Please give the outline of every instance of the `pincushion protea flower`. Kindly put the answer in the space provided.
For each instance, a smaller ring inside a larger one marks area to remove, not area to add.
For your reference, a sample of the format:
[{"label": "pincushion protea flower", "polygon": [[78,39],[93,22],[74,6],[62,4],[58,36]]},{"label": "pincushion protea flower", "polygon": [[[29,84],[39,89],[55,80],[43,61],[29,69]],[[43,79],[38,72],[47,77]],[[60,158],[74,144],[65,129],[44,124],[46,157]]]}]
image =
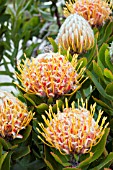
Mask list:
[{"label": "pincushion protea flower", "polygon": [[55,147],[57,149],[63,154],[63,153],[70,154],[83,154],[90,151],[93,145],[96,145],[100,140],[104,133],[105,129],[108,125],[108,123],[103,127],[105,123],[106,117],[103,117],[101,124],[99,126],[99,122],[101,118],[103,112],[101,110],[99,111],[97,120],[95,121],[93,117],[94,116],[95,108],[96,104],[92,105],[90,110],[91,111],[87,110],[87,101],[85,106],[85,104],[82,100],[82,108],[78,103],[78,108],[75,108],[75,104],[73,101],[72,106],[73,107],[68,107],[68,104],[66,99],[66,108],[63,108],[63,109],[62,113],[58,108],[57,110],[57,114],[53,113],[51,105],[50,107],[49,112],[50,113],[46,112],[48,119],[43,115],[42,117],[46,125],[46,128],[43,123],[39,123],[41,130],[38,129],[39,135],[40,133],[39,137],[43,142],[51,147]]},{"label": "pincushion protea flower", "polygon": [[27,110],[27,106],[23,103],[17,98],[12,95],[11,93],[2,91],[0,89],[0,136],[13,139],[16,138],[20,138],[24,137],[20,134],[19,135],[20,130],[24,129],[29,123],[31,120],[33,116],[32,112],[30,111],[29,113]]},{"label": "pincushion protea flower", "polygon": [[94,35],[93,31],[87,21],[82,17],[76,14],[70,14],[72,15],[68,16],[62,25],[57,36],[56,41],[59,44],[66,50],[69,48],[75,52],[79,53],[83,53],[81,52],[88,50],[92,48],[94,44]]},{"label": "pincushion protea flower", "polygon": [[72,61],[70,62],[69,63],[68,59],[58,53],[44,53],[46,54],[41,54],[36,58],[31,58],[31,60],[27,59],[23,62],[25,63],[23,64],[18,65],[18,68],[21,74],[17,74],[18,79],[22,82],[23,88],[26,92],[36,94],[42,97],[58,97],[65,94],[69,93],[71,90],[74,91],[78,90],[80,87],[79,81],[83,78],[83,73],[85,68],[82,68],[78,74],[76,69],[77,63],[77,57],[78,56],[74,55]]},{"label": "pincushion protea flower", "polygon": [[70,15],[71,14],[77,13],[78,14],[85,18],[89,23],[90,24],[94,26],[99,26],[105,23],[106,20],[111,18],[110,15],[111,13],[112,15],[112,10],[110,8],[112,7],[113,3],[111,0],[108,4],[107,0],[69,0],[69,4],[67,1],[66,3],[66,7],[64,9],[64,14],[66,17]]}]

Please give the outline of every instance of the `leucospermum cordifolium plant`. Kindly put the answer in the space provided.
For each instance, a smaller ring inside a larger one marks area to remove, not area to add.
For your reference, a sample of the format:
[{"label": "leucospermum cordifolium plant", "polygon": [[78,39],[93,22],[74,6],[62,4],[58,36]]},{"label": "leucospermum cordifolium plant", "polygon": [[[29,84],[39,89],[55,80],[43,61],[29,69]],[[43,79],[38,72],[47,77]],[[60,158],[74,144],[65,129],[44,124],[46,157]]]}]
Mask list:
[{"label": "leucospermum cordifolium plant", "polygon": [[26,128],[26,127],[29,123],[33,117],[33,113],[32,112],[27,110],[27,106],[23,103],[17,98],[12,95],[11,93],[3,91],[0,91],[0,136],[2,136],[4,138],[14,139],[15,138],[22,138],[24,137],[20,134],[19,134],[21,130]]},{"label": "leucospermum cordifolium plant", "polygon": [[88,23],[84,18],[79,15],[75,13],[70,15],[69,15],[64,22],[61,27],[57,36],[56,41],[59,44],[65,49],[68,50],[69,46],[71,48],[69,49],[77,53],[81,53],[90,49],[94,46],[94,35],[93,31]]},{"label": "leucospermum cordifolium plant", "polygon": [[41,54],[35,58],[27,59],[18,65],[18,69],[20,72],[20,74],[17,73],[17,76],[20,81],[21,81],[22,85],[22,87],[21,87],[24,91],[28,93],[35,94],[41,97],[53,97],[57,98],[65,94],[69,94],[71,92],[75,92],[80,88],[82,83],[80,83],[83,77],[83,72],[85,71],[85,67],[84,67],[79,70],[76,69],[77,65],[77,55],[74,55],[71,61],[71,63],[68,59],[68,55],[67,53],[66,57],[62,55],[59,53],[55,53],[51,52],[53,53],[47,53]]},{"label": "leucospermum cordifolium plant", "polygon": [[78,100],[78,106],[79,107],[75,108],[75,103],[73,102],[71,107],[68,107],[68,102],[66,98],[65,106],[66,105],[63,109],[62,112],[60,111],[57,103],[57,114],[53,113],[51,105],[49,108],[49,112],[46,112],[48,118],[46,118],[43,114],[42,116],[44,120],[46,126],[45,128],[43,123],[39,123],[40,126],[43,132],[39,130],[38,130],[41,135],[45,138],[45,142],[39,135],[39,138],[46,144],[57,149],[62,153],[60,154],[84,154],[91,151],[93,145],[97,145],[97,144],[101,139],[105,132],[105,130],[108,125],[108,123],[104,126],[106,118],[108,117],[103,117],[101,124],[99,126],[99,122],[103,113],[100,109],[98,115],[96,122],[93,117],[94,115],[96,105],[91,105],[90,110],[91,111],[87,110],[87,100],[84,104],[82,100],[82,105],[81,107]]},{"label": "leucospermum cordifolium plant", "polygon": [[69,0],[69,2],[67,1],[66,3],[66,7],[64,9],[64,16],[68,17],[71,13],[72,14],[76,13],[80,15],[88,21],[91,26],[100,26],[104,24],[106,20],[111,19],[112,9],[112,5],[113,7],[112,1],[102,0]]},{"label": "leucospermum cordifolium plant", "polygon": [[[112,148],[113,142],[113,71],[112,57],[113,53],[113,28],[112,5],[112,1],[102,0],[98,1],[84,0],[67,1],[62,9],[57,9],[58,4],[56,0],[52,0],[50,7],[52,11],[53,6],[56,2],[55,9],[55,16],[57,19],[59,30],[55,35],[48,33],[50,42],[51,44],[48,52],[38,51],[38,55],[34,51],[33,55],[30,55],[32,50],[29,46],[25,52],[25,55],[20,57],[16,62],[15,81],[18,93],[14,95],[14,94],[0,90],[0,165],[0,170],[21,170],[19,169],[29,170],[33,169],[40,170],[98,170],[113,169],[113,150]],[[37,1],[38,3],[38,11],[35,3],[35,10],[39,14],[34,17],[39,17],[42,24],[46,12],[42,10],[45,3],[42,6],[42,2]],[[30,7],[32,14],[34,10],[33,5],[34,2],[30,1],[31,6]],[[36,32],[37,27],[32,29]],[[18,6],[22,3],[18,2]],[[46,8],[50,5],[46,4]],[[49,25],[51,18],[49,18]],[[41,31],[37,30],[39,34]],[[29,1],[27,5],[29,6]]]}]

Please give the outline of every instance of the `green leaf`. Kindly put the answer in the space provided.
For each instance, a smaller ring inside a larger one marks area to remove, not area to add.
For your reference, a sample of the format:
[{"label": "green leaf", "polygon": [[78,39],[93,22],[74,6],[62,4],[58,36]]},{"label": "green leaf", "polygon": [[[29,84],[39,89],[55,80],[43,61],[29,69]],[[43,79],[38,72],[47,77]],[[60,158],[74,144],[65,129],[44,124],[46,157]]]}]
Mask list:
[{"label": "green leaf", "polygon": [[106,42],[111,34],[112,34],[113,22],[109,22],[107,25],[105,30],[100,41],[99,40],[99,45],[100,45],[104,42]]},{"label": "green leaf", "polygon": [[85,168],[83,167],[89,164],[99,158],[102,154],[105,148],[107,137],[110,129],[107,128],[105,131],[105,132],[102,138],[99,143],[95,146],[93,146],[91,151],[92,153],[89,158],[89,154],[88,154],[86,159],[79,164],[78,168]]},{"label": "green leaf", "polygon": [[92,96],[93,100],[103,107],[105,108],[113,111],[113,108],[109,106],[109,105],[102,101]]},{"label": "green leaf", "polygon": [[96,78],[91,72],[87,70],[87,72],[86,70],[87,74],[93,82],[95,85],[97,89],[103,97],[104,97],[109,100],[113,100],[113,97],[112,97],[106,93],[102,86],[101,85]]},{"label": "green leaf", "polygon": [[1,143],[0,144],[0,156],[2,156],[3,147]]},{"label": "green leaf", "polygon": [[45,103],[41,103],[40,105],[36,106],[35,106],[37,110],[37,112],[41,114],[44,113],[45,113],[45,110],[46,112],[49,108],[49,106]]},{"label": "green leaf", "polygon": [[55,161],[55,160],[51,154],[50,155],[51,150],[48,146],[44,145],[44,147],[45,159],[44,160],[48,167],[52,170],[58,170],[56,169],[61,170],[62,170],[62,165]]},{"label": "green leaf", "polygon": [[8,153],[3,163],[2,168],[1,170],[10,170],[11,156],[13,152],[12,151],[8,152]]},{"label": "green leaf", "polygon": [[113,152],[112,152],[101,162],[103,163],[101,163],[97,166],[89,170],[100,170],[106,166],[106,165],[112,161],[113,161]]},{"label": "green leaf", "polygon": [[63,170],[81,170],[81,168],[79,168],[67,167],[68,168],[63,168]]},{"label": "green leaf", "polygon": [[[59,109],[62,109],[63,103],[63,101],[62,100],[58,100],[58,105]],[[57,110],[57,104],[54,104],[52,108],[53,112],[56,112]]]},{"label": "green leaf", "polygon": [[[93,48],[86,53],[85,55],[88,61],[88,64],[91,64],[91,61],[95,58],[97,51],[97,38],[95,38],[95,42]],[[98,34],[98,33],[97,32],[97,34]]]},{"label": "green leaf", "polygon": [[105,59],[105,52],[108,47],[108,44],[105,43],[104,42],[100,48],[98,58],[98,64],[101,68],[103,70],[106,64]]},{"label": "green leaf", "polygon": [[98,64],[94,61],[93,62],[93,69],[96,74],[97,74],[100,79],[104,81],[104,78],[103,73],[101,69]]},{"label": "green leaf", "polygon": [[7,21],[9,20],[10,16],[9,14],[5,14],[1,16],[0,17],[0,23],[2,24]]},{"label": "green leaf", "polygon": [[0,142],[4,148],[6,150],[10,149],[12,146],[9,142],[1,137],[0,138]]},{"label": "green leaf", "polygon": [[105,90],[107,94],[113,96],[113,82],[111,83],[110,83],[107,85]]},{"label": "green leaf", "polygon": [[106,48],[105,55],[105,60],[106,64],[108,67],[112,72],[113,74],[113,64],[111,62],[111,58],[109,52],[108,48],[107,50]]},{"label": "green leaf", "polygon": [[57,52],[58,50],[58,46],[56,42],[55,42],[53,38],[49,37],[48,38],[49,41],[53,47],[54,52]]},{"label": "green leaf", "polygon": [[44,11],[38,8],[38,10],[41,14],[43,18],[47,21],[52,21],[53,23],[54,19],[50,14],[50,13]]},{"label": "green leaf", "polygon": [[31,132],[32,128],[32,126],[30,125],[28,125],[25,130],[21,130],[24,132],[22,134],[23,138],[21,139],[15,139],[12,141],[10,142],[13,144],[18,144],[23,142],[26,141],[26,140],[29,136]]},{"label": "green leaf", "polygon": [[0,83],[0,86],[14,86],[15,88],[15,84],[13,83],[7,82],[3,82],[5,83]]},{"label": "green leaf", "polygon": [[45,162],[50,169],[51,170],[55,170],[50,162],[45,159],[44,160]]},{"label": "green leaf", "polygon": [[4,5],[7,1],[8,0],[0,0],[0,5]]},{"label": "green leaf", "polygon": [[24,96],[33,106],[37,106],[36,105],[33,99],[32,99],[30,94],[26,93],[25,92]]},{"label": "green leaf", "polygon": [[[30,164],[27,164],[28,169],[39,170],[44,169],[44,166],[46,169],[46,164],[45,163],[42,159],[38,159],[34,161],[29,163]],[[23,166],[24,168],[24,165]]]},{"label": "green leaf", "polygon": [[4,153],[0,158],[0,170],[1,170],[2,165],[8,153],[9,152]]},{"label": "green leaf", "polygon": [[23,26],[23,35],[26,35],[26,31],[28,30],[32,31],[30,30],[32,29],[38,25],[39,23],[39,18],[37,16],[33,16],[29,21],[25,22],[25,24]]},{"label": "green leaf", "polygon": [[110,121],[109,126],[112,133],[113,133],[113,117]]},{"label": "green leaf", "polygon": [[31,58],[33,51],[38,45],[39,43],[34,44],[33,42],[24,52],[26,54],[27,58]]},{"label": "green leaf", "polygon": [[83,57],[77,61],[77,66],[76,70],[79,66],[80,68],[79,69],[83,68],[84,67],[87,65],[87,58],[85,57]]},{"label": "green leaf", "polygon": [[16,160],[21,158],[25,156],[31,152],[30,149],[30,147],[28,146],[23,146],[25,147],[17,148],[17,149],[14,153],[13,151],[12,158],[14,160]]},{"label": "green leaf", "polygon": [[71,164],[67,162],[63,162],[63,160],[57,155],[55,153],[51,152],[52,155],[56,161],[65,167],[66,166],[71,166]]},{"label": "green leaf", "polygon": [[105,76],[110,79],[113,80],[113,74],[109,69],[105,68],[104,71],[104,76]]},{"label": "green leaf", "polygon": [[14,74],[14,73],[7,71],[0,71],[0,75],[9,75],[11,78]]}]

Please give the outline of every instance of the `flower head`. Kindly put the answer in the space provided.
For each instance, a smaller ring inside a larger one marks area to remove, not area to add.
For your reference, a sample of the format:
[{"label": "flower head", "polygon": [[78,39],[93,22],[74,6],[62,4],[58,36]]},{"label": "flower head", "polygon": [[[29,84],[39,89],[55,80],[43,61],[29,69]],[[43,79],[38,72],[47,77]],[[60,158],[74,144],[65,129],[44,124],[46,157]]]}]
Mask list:
[{"label": "flower head", "polygon": [[33,116],[32,111],[28,112],[27,107],[24,103],[21,102],[18,98],[14,97],[11,93],[2,91],[0,91],[0,136],[4,137],[13,138],[22,138],[22,136],[23,135],[19,134],[20,130],[24,129],[29,123],[31,120]]},{"label": "flower head", "polygon": [[[51,106],[48,113],[47,111],[48,120],[44,115],[42,116],[46,125],[46,128],[43,123],[39,123],[41,130],[38,129],[40,135],[39,137],[43,142],[51,147],[55,147],[57,149],[62,153],[71,154],[83,154],[90,151],[93,145],[96,145],[100,140],[104,133],[105,129],[108,125],[108,123],[103,127],[105,123],[106,117],[103,117],[101,124],[99,126],[99,122],[103,113],[100,109],[97,120],[95,121],[93,117],[94,116],[95,108],[96,104],[92,105],[90,110],[91,111],[87,110],[87,102],[86,105],[82,101],[82,108],[78,103],[78,108],[75,108],[75,104],[73,101],[72,106],[73,107],[68,107],[68,104],[66,99],[66,108],[63,108],[63,109],[62,113],[58,108],[57,110],[57,114],[53,113],[52,108]],[[43,138],[41,136],[42,134]]]},{"label": "flower head", "polygon": [[57,36],[56,41],[62,47],[66,50],[69,48],[73,51],[77,53],[81,53],[90,49],[94,46],[94,34],[92,29],[88,22],[81,16],[77,14],[70,14],[72,15],[68,16],[62,25]]},{"label": "flower head", "polygon": [[113,3],[111,0],[109,4],[108,1],[109,0],[69,0],[69,4],[67,1],[66,3],[66,7],[64,9],[64,14],[66,17],[70,15],[71,14],[77,13],[78,14],[85,18],[89,23],[90,25],[99,26],[105,23],[106,20],[111,18],[110,15],[112,13],[111,6],[112,8],[112,3]]},{"label": "flower head", "polygon": [[23,88],[26,92],[36,94],[42,97],[58,97],[65,94],[69,93],[71,91],[76,91],[80,86],[79,82],[83,77],[82,73],[83,74],[84,69],[83,67],[79,73],[75,69],[77,65],[77,55],[73,56],[73,58],[71,62],[68,61],[68,59],[58,53],[44,53],[46,54],[41,54],[36,58],[31,58],[31,60],[27,59],[24,62],[24,64],[20,64],[18,67],[19,70],[21,74],[17,74],[17,76],[20,80],[22,82]]}]

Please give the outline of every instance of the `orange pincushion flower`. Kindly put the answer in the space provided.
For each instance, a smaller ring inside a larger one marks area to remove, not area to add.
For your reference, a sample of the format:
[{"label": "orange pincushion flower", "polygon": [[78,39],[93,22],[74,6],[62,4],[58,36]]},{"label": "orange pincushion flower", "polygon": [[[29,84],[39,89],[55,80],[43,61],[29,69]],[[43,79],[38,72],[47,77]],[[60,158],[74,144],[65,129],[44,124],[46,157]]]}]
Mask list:
[{"label": "orange pincushion flower", "polygon": [[42,97],[58,97],[65,94],[69,93],[71,90],[75,91],[80,87],[79,82],[79,81],[83,76],[82,74],[84,70],[84,68],[83,67],[79,73],[77,73],[77,71],[75,69],[77,65],[77,59],[76,55],[74,56],[73,57],[72,62],[69,62],[64,56],[59,54],[60,53],[44,53],[46,54],[41,54],[36,58],[31,58],[31,60],[27,59],[25,60],[24,64],[20,64],[18,67],[19,70],[21,74],[17,74],[17,76],[20,80],[22,82],[23,88],[26,92],[36,94]]},{"label": "orange pincushion flower", "polygon": [[67,1],[66,3],[66,7],[64,9],[64,14],[66,17],[70,15],[71,14],[77,13],[78,14],[85,18],[89,23],[90,25],[94,25],[95,27],[95,25],[99,26],[105,23],[106,20],[111,18],[110,15],[111,13],[112,15],[112,10],[110,9],[112,6],[112,2],[108,3],[107,0],[69,0],[69,4]]},{"label": "orange pincushion flower", "polygon": [[[108,123],[107,123],[104,128],[103,126],[107,117],[103,117],[101,124],[99,126],[99,122],[103,113],[100,109],[97,120],[95,121],[93,117],[95,110],[96,103],[92,107],[92,104],[90,110],[91,111],[87,110],[87,104],[83,103],[82,104],[82,108],[78,103],[78,108],[75,108],[75,104],[73,101],[72,105],[69,109],[68,104],[66,100],[66,108],[64,108],[62,112],[57,108],[57,114],[53,113],[52,108],[53,107],[50,107],[49,112],[50,113],[46,112],[48,119],[43,115],[42,117],[46,125],[46,128],[43,123],[39,123],[41,130],[38,129],[39,134],[41,134],[39,137],[44,143],[59,150],[63,155],[63,153],[70,154],[83,154],[90,151],[93,145],[95,145],[99,142],[105,131],[105,129],[108,125]],[[42,139],[41,135],[42,136],[44,137]]]},{"label": "orange pincushion flower", "polygon": [[11,93],[2,91],[0,89],[0,136],[4,137],[13,138],[20,138],[24,137],[20,134],[19,135],[20,130],[25,129],[25,128],[29,123],[33,117],[32,111],[28,112],[27,107],[24,103],[21,102],[18,98],[14,97]]}]

